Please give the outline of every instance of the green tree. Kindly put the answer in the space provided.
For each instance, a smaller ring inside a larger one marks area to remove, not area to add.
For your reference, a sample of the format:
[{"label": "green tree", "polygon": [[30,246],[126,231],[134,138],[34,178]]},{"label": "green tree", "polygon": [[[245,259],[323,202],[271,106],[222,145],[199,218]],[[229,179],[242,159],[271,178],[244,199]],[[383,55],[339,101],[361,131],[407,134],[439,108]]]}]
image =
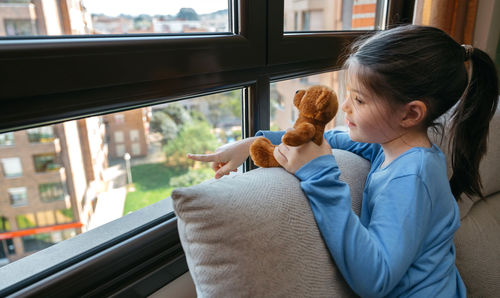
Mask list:
[{"label": "green tree", "polygon": [[184,20],[199,20],[198,14],[197,14],[193,8],[181,8],[177,15],[176,16],[177,19]]},{"label": "green tree", "polygon": [[162,143],[165,144],[172,140],[176,138],[183,125],[192,121],[192,118],[189,112],[181,105],[177,103],[171,103],[166,107],[162,109],[155,110],[153,113],[150,124],[151,131],[160,133],[162,136]]},{"label": "green tree", "polygon": [[186,153],[198,153],[213,152],[220,144],[212,132],[212,128],[209,123],[202,121],[197,121],[184,125],[180,131],[178,137],[168,142],[164,147],[164,151],[166,155],[167,165],[169,166],[187,169],[195,163],[186,157]]}]

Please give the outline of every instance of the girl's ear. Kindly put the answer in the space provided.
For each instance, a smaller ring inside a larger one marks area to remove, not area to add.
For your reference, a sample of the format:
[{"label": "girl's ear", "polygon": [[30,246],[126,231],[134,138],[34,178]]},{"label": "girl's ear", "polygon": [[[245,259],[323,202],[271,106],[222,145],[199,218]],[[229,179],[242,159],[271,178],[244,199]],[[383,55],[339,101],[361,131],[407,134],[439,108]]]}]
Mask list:
[{"label": "girl's ear", "polygon": [[423,101],[419,100],[415,100],[410,102],[404,106],[404,111],[403,116],[401,120],[401,126],[405,128],[409,128],[414,127],[419,125],[423,122],[426,117],[427,113],[427,107]]}]

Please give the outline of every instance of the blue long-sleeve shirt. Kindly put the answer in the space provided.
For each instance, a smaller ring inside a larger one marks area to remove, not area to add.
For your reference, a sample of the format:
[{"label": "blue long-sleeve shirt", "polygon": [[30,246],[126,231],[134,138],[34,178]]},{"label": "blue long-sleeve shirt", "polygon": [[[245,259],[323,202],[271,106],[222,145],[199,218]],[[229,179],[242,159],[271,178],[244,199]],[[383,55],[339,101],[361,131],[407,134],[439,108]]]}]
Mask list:
[{"label": "blue long-sleeve shirt", "polygon": [[[359,217],[351,210],[350,190],[347,184],[339,180],[340,172],[333,155],[320,156],[300,168],[294,175],[301,181],[300,185],[307,196],[320,231],[329,250],[337,266],[352,289],[361,297],[466,297],[465,286],[455,265],[455,248],[453,242],[454,234],[460,223],[459,210],[450,188],[446,172],[446,159],[440,149],[434,144],[431,148],[415,147],[402,154],[385,167],[381,167],[385,157],[381,145],[353,142],[347,133],[338,131],[327,131],[325,137],[332,148],[343,149],[357,154],[371,162],[371,168],[364,189],[361,213]],[[256,134],[264,136],[274,144],[280,144],[283,132],[260,131]]]}]

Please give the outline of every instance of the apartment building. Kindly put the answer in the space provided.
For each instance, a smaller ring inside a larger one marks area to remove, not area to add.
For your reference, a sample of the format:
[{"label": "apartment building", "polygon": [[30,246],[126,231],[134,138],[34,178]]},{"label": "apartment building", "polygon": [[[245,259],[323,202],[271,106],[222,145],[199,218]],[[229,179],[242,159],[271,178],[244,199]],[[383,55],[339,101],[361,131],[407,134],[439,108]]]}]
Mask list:
[{"label": "apartment building", "polygon": [[148,138],[151,109],[149,106],[148,108],[136,109],[128,111],[105,115],[104,119],[106,126],[107,139],[109,147],[109,158],[123,158],[124,154],[128,153],[133,157],[140,157],[148,154],[149,144],[149,140]]},{"label": "apartment building", "polygon": [[104,141],[104,125],[98,116],[86,119],[2,134],[0,138],[0,264],[10,262],[47,247],[55,243],[72,237],[84,231],[92,216],[98,193],[104,191],[106,187],[102,172],[107,166],[107,151]]}]

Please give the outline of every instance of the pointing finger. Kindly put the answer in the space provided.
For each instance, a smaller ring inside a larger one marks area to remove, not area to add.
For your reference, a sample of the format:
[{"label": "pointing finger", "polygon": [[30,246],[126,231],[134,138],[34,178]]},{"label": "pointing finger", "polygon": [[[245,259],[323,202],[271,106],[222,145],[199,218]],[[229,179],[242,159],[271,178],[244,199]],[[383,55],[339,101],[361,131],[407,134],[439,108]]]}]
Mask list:
[{"label": "pointing finger", "polygon": [[215,153],[211,154],[187,154],[187,157],[193,160],[205,162],[218,162],[220,161],[219,154]]}]

